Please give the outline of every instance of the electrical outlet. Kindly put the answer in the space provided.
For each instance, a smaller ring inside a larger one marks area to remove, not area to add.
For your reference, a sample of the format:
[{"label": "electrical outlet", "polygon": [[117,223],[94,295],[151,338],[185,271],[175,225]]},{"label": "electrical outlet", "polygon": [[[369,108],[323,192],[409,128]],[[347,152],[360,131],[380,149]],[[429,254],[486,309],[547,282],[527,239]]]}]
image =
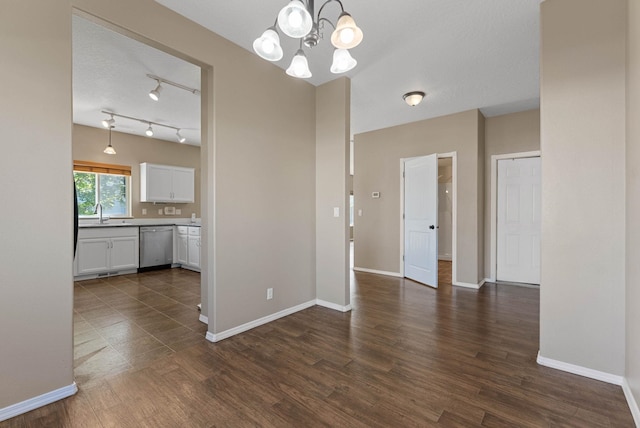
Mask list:
[{"label": "electrical outlet", "polygon": [[269,300],[273,299],[273,288],[268,288],[267,291],[267,300]]},{"label": "electrical outlet", "polygon": [[163,210],[161,207],[159,210],[158,208],[158,213],[159,215],[163,215]]},{"label": "electrical outlet", "polygon": [[181,209],[176,209],[175,214],[177,215],[181,215]]},{"label": "electrical outlet", "polygon": [[147,215],[147,210],[148,209],[144,208],[142,210],[142,215]]}]

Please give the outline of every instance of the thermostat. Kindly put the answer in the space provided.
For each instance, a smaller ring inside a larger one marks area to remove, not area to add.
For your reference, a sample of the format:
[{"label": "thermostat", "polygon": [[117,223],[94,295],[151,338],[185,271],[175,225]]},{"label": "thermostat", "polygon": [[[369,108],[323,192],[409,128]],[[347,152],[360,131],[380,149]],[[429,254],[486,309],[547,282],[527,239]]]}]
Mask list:
[{"label": "thermostat", "polygon": [[371,198],[380,198],[380,192],[379,192],[375,191],[377,192],[372,192],[371,196],[373,197]]}]

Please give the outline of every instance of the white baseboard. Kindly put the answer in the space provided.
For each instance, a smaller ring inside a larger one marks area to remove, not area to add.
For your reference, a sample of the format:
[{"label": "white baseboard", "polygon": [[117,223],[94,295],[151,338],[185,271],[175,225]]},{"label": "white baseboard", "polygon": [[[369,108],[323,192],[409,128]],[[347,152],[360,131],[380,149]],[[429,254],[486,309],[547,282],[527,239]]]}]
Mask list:
[{"label": "white baseboard", "polygon": [[74,395],[78,390],[76,383],[74,381],[72,384],[58,389],[9,406],[4,408],[0,409],[0,422],[14,417],[65,398]]},{"label": "white baseboard", "polygon": [[199,316],[199,321],[203,323],[208,324],[208,317],[201,314]]},{"label": "white baseboard", "polygon": [[622,386],[624,378],[621,376],[608,373],[560,361],[544,357],[538,351],[537,362],[538,364],[563,371],[593,379],[616,385]]},{"label": "white baseboard", "polygon": [[342,312],[347,312],[352,310],[352,309],[351,305],[348,305],[344,306],[333,303],[319,299],[316,299],[316,305]]},{"label": "white baseboard", "polygon": [[634,420],[637,427],[640,427],[640,409],[636,400],[625,377],[623,380],[622,387],[623,391],[632,414]]},{"label": "white baseboard", "polygon": [[402,278],[403,277],[400,273],[396,272],[383,271],[371,269],[355,267],[354,266],[353,270],[368,273],[377,274],[396,277]]},{"label": "white baseboard", "polygon": [[484,278],[484,283],[496,283],[496,279],[494,278]]},{"label": "white baseboard", "polygon": [[484,284],[486,280],[487,279],[483,279],[480,283],[476,284],[456,281],[452,283],[452,285],[467,288],[476,289],[476,290],[481,288]]},{"label": "white baseboard", "polygon": [[315,299],[301,304],[278,312],[250,322],[244,324],[216,334],[209,331],[206,334],[205,338],[212,342],[217,342],[230,337],[281,318],[316,305],[316,301]]}]

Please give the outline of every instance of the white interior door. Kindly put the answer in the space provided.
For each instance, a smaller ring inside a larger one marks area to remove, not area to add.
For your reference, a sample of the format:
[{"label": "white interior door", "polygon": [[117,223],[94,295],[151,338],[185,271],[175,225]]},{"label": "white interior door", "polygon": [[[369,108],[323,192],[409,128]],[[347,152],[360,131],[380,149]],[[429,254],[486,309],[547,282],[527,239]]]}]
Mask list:
[{"label": "white interior door", "polygon": [[438,239],[437,228],[438,206],[438,175],[437,154],[413,159],[404,161],[404,276],[411,279],[438,288]]},{"label": "white interior door", "polygon": [[506,159],[498,161],[497,229],[497,280],[535,284],[540,284],[540,178],[540,157],[531,158]]}]

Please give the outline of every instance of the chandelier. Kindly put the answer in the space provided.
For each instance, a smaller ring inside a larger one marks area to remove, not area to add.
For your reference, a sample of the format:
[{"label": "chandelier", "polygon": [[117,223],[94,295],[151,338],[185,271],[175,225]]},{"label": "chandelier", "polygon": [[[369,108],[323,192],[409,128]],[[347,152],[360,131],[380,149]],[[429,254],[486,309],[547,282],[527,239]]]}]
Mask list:
[{"label": "chandelier", "polygon": [[[273,26],[268,28],[253,44],[254,51],[262,58],[271,61],[278,61],[283,57],[283,53],[276,24],[283,33],[292,38],[300,39],[299,48],[295,54],[286,73],[291,76],[298,78],[309,78],[313,75],[309,69],[307,58],[303,50],[303,45],[309,48],[316,46],[323,37],[324,24],[328,23],[334,30],[331,36],[331,43],[336,48],[333,54],[333,61],[329,71],[335,74],[344,73],[354,68],[358,62],[350,55],[348,50],[358,45],[363,40],[363,33],[349,13],[345,12],[342,2],[338,0],[326,0],[315,15],[314,0],[291,0],[279,13]],[[341,12],[335,25],[328,19],[320,16],[326,5],[333,2],[340,4]]]}]

